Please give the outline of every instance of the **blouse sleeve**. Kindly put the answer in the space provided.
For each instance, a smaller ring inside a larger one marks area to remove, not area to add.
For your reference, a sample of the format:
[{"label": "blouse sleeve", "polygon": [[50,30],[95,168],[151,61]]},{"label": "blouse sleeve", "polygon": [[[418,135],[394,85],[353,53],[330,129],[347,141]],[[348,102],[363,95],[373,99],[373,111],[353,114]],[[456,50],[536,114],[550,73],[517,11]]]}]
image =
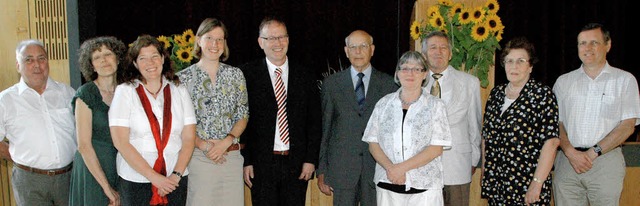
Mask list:
[{"label": "blouse sleeve", "polygon": [[130,123],[133,93],[133,87],[129,86],[125,84],[117,85],[114,95],[111,106],[108,113],[109,119],[109,126],[117,126],[130,127]]}]

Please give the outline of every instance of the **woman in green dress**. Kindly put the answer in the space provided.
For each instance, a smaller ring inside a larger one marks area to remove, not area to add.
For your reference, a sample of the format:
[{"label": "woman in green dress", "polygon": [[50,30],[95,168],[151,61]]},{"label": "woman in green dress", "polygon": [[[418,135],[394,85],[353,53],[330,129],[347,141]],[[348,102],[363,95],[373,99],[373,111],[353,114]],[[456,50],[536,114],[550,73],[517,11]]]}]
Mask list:
[{"label": "woman in green dress", "polygon": [[70,188],[70,205],[120,205],[120,198],[116,188],[118,176],[116,170],[116,157],[117,151],[113,144],[108,123],[108,112],[113,96],[116,85],[116,72],[120,67],[120,63],[124,61],[126,48],[122,41],[110,36],[91,38],[83,43],[79,51],[79,61],[80,69],[87,82],[78,89],[71,103],[74,108],[78,149],[75,155]]}]

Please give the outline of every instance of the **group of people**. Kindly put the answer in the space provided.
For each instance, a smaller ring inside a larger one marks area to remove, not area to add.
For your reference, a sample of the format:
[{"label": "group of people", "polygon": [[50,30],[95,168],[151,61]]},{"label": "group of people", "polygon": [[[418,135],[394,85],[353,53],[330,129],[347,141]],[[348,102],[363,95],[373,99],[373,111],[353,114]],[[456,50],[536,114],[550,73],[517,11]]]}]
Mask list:
[{"label": "group of people", "polygon": [[406,51],[399,59],[393,76],[375,69],[370,62],[375,50],[373,37],[363,30],[355,30],[346,37],[344,50],[351,66],[324,79],[320,91],[311,72],[304,64],[288,58],[289,37],[285,23],[269,16],[260,23],[257,41],[266,56],[238,67],[222,63],[229,57],[228,32],[222,21],[209,17],[201,23],[195,36],[194,55],[199,61],[176,74],[165,48],[154,36],[142,35],[127,49],[122,41],[110,36],[96,37],[83,42],[79,51],[79,67],[87,82],[76,90],[50,78],[47,50],[38,40],[25,40],[16,47],[17,70],[22,75],[18,83],[0,93],[0,136],[9,140],[0,144],[0,157],[14,162],[12,185],[17,205],[244,205],[244,185],[250,186],[252,205],[304,205],[308,181],[316,175],[320,192],[333,196],[333,205],[469,205],[471,178],[478,168],[482,173],[481,194],[492,205],[549,205],[553,193],[556,205],[618,205],[625,173],[624,159],[619,146],[640,122],[640,100],[636,79],[629,73],[609,65],[605,57],[611,46],[610,32],[599,24],[588,24],[578,35],[577,44],[581,67],[560,77],[552,88],[531,78],[532,66],[538,61],[533,44],[525,38],[515,38],[507,43],[500,56],[508,81],[492,89],[483,116],[478,78],[449,66],[452,55],[451,42],[447,34],[436,31],[422,39],[422,51]]}]

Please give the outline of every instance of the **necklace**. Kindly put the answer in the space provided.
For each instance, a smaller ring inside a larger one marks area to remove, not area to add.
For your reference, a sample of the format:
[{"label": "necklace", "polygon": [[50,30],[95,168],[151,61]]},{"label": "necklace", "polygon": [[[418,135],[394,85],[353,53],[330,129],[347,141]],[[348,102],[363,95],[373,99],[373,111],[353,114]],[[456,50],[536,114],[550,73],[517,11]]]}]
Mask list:
[{"label": "necklace", "polygon": [[517,90],[514,89],[511,83],[508,83],[507,88],[508,90],[514,93],[519,93],[522,89],[524,87],[522,87]]},{"label": "necklace", "polygon": [[418,101],[420,96],[422,95],[422,90],[420,90],[420,95],[415,99],[409,102],[405,102],[407,101],[403,100],[402,95],[402,89],[399,93],[399,98],[402,104],[402,105],[407,106],[409,106]]},{"label": "necklace", "polygon": [[156,92],[152,92],[149,90],[147,90],[149,89],[145,87],[146,91],[147,91],[153,95],[154,96],[158,96],[156,95],[160,92],[161,88],[159,88]]}]

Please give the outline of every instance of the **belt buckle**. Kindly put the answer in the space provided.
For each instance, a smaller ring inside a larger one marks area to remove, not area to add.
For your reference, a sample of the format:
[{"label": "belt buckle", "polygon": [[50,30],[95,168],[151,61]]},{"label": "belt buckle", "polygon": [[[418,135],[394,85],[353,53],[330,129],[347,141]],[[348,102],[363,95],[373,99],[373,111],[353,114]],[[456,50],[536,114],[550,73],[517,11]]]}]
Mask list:
[{"label": "belt buckle", "polygon": [[46,174],[49,176],[55,176],[56,175],[56,171],[54,170],[47,170]]}]

